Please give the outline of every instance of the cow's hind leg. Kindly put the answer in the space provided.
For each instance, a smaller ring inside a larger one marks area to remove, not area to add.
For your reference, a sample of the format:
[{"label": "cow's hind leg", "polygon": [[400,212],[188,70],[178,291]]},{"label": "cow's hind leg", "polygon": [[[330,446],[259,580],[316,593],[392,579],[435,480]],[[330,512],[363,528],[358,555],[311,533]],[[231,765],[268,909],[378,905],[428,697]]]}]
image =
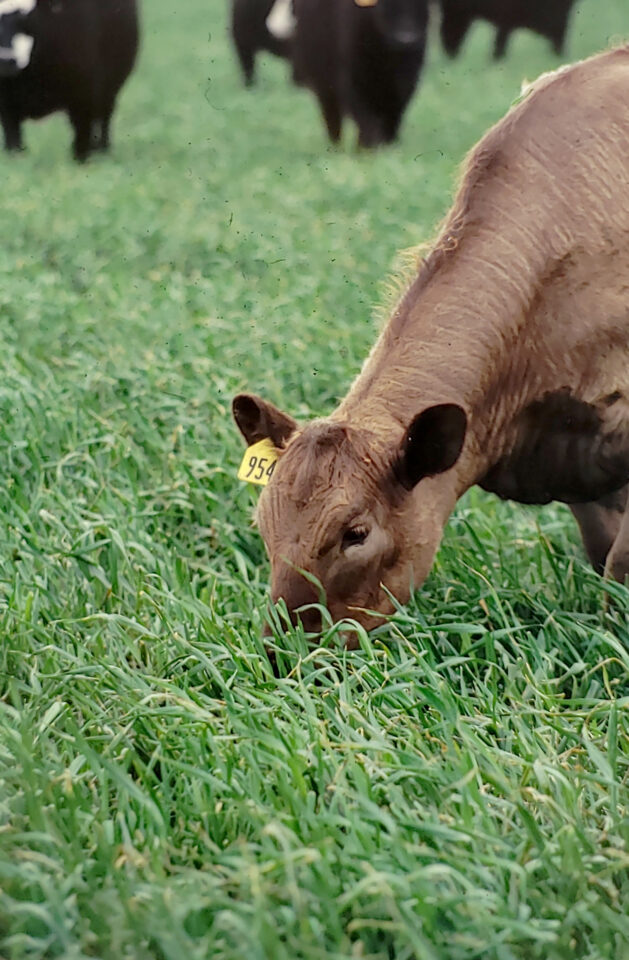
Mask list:
[{"label": "cow's hind leg", "polygon": [[6,151],[19,151],[23,149],[23,145],[21,127],[21,122],[11,113],[7,113],[3,112],[0,117],[2,125],[4,137],[4,143]]},{"label": "cow's hind leg", "polygon": [[339,101],[336,94],[318,91],[317,94],[328,134],[330,141],[335,144],[339,142],[341,134],[342,120],[342,114]]},{"label": "cow's hind leg", "polygon": [[236,48],[243,76],[245,86],[250,87],[254,85],[255,81],[255,56],[252,48],[242,43],[236,42]]},{"label": "cow's hind leg", "polygon": [[556,54],[560,56],[563,52],[570,14],[569,9],[561,8],[558,4],[558,8],[552,15],[548,30],[546,34]]},{"label": "cow's hind leg", "polygon": [[398,106],[397,104],[391,106],[389,113],[382,118],[383,136],[383,142],[387,144],[395,143],[398,138],[404,110],[404,106]]},{"label": "cow's hind leg", "polygon": [[108,152],[110,148],[110,130],[111,120],[115,104],[113,101],[104,106],[99,119],[94,121],[92,126],[91,141],[92,149],[102,152]]},{"label": "cow's hind leg", "polygon": [[360,149],[373,149],[385,142],[380,123],[376,121],[366,122],[363,120],[359,125],[358,130],[357,147]]},{"label": "cow's hind leg", "polygon": [[[588,503],[571,505],[571,509],[578,523],[587,555],[597,573],[603,574],[606,570],[612,550],[621,534],[623,523],[627,523],[625,511],[629,489],[629,485],[597,501]],[[629,544],[629,526],[628,528],[628,546]]]},{"label": "cow's hind leg", "polygon": [[112,113],[112,109],[101,119],[100,130],[100,136],[97,149],[102,152],[108,152],[110,148],[110,129]]},{"label": "cow's hind leg", "polygon": [[73,108],[68,112],[74,133],[74,138],[72,150],[75,160],[82,163],[88,158],[92,148],[92,139],[93,123],[91,112],[85,109],[77,108]]},{"label": "cow's hind leg", "polygon": [[455,57],[458,53],[472,21],[472,17],[456,9],[452,11],[448,7],[443,9],[440,32],[442,44],[448,56]]},{"label": "cow's hind leg", "polygon": [[559,56],[563,53],[565,42],[565,37],[567,25],[565,21],[564,24],[556,30],[554,34],[549,37],[554,53]]},{"label": "cow's hind leg", "polygon": [[[394,139],[394,127],[389,128],[386,113],[368,100],[356,94],[351,104],[351,114],[358,127],[358,148],[368,149],[377,147],[390,142]],[[392,104],[391,111],[395,109]]]},{"label": "cow's hind leg", "polygon": [[495,39],[494,43],[493,56],[495,60],[499,60],[505,57],[511,30],[505,27],[499,27],[496,31]]},{"label": "cow's hind leg", "polygon": [[257,46],[255,39],[256,30],[264,30],[263,25],[259,23],[259,17],[252,22],[252,8],[256,7],[246,0],[234,0],[232,8],[232,37],[246,87],[252,86],[255,80],[255,57]]}]

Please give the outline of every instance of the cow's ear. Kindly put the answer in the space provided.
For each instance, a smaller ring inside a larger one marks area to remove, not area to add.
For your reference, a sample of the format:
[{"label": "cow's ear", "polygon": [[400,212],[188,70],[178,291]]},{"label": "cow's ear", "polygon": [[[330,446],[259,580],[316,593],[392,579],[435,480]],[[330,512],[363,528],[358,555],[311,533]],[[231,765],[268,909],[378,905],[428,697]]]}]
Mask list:
[{"label": "cow's ear", "polygon": [[296,420],[282,412],[272,404],[255,395],[249,394],[239,394],[232,400],[232,410],[235,421],[246,441],[250,445],[269,437],[277,448],[281,448],[297,428]]},{"label": "cow's ear", "polygon": [[456,404],[440,404],[428,408],[413,419],[403,435],[393,469],[398,479],[406,489],[411,490],[421,479],[439,474],[451,468],[458,459],[464,443],[467,425],[467,417],[464,410]]}]

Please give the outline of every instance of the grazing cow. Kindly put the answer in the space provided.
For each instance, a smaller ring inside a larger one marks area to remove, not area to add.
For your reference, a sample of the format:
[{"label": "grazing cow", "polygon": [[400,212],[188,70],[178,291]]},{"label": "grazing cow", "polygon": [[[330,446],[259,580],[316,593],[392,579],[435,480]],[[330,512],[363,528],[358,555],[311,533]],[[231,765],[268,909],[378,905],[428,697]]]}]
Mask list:
[{"label": "grazing cow", "polygon": [[92,150],[108,150],[110,142],[110,123],[117,95],[133,66],[138,47],[138,20],[135,0],[0,0],[0,116],[7,150],[22,150],[21,123],[28,118],[39,118],[59,110],[67,111],[74,131],[73,153],[77,160],[84,161]]},{"label": "grazing cow", "polygon": [[485,19],[497,27],[494,48],[494,59],[500,59],[505,55],[510,34],[516,28],[528,28],[547,38],[558,55],[563,51],[569,15],[575,0],[439,0],[441,7],[441,38],[445,50],[451,58],[457,55],[469,28],[475,19]]},{"label": "grazing cow", "polygon": [[296,27],[292,44],[294,74],[297,81],[310,87],[318,98],[330,140],[336,143],[340,138],[343,117],[350,116],[358,126],[359,146],[372,147],[393,142],[397,137],[403,113],[416,87],[424,57],[428,19],[428,0],[294,0]]},{"label": "grazing cow", "polygon": [[[302,426],[261,398],[246,393],[233,399],[233,415],[248,443],[269,437],[280,452],[271,481],[260,496],[257,518],[270,558],[272,600],[284,599],[291,613],[319,598],[302,569],[322,584],[333,620],[351,616],[370,629],[391,607],[385,588],[402,602],[427,577],[446,522],[458,498],[475,483],[503,498],[539,505],[556,499],[572,506],[594,568],[622,582],[629,572],[629,376],[629,111],[625,100],[629,82],[629,45],[542,77],[470,154],[456,198],[436,243],[389,320],[350,391],[330,417]],[[311,609],[299,615],[306,629],[319,629],[319,615]]]},{"label": "grazing cow", "polygon": [[233,0],[231,25],[233,42],[240,62],[246,87],[251,86],[255,80],[255,60],[257,52],[264,50],[280,57],[288,57],[290,52],[290,38],[292,31],[289,6],[291,0]]}]

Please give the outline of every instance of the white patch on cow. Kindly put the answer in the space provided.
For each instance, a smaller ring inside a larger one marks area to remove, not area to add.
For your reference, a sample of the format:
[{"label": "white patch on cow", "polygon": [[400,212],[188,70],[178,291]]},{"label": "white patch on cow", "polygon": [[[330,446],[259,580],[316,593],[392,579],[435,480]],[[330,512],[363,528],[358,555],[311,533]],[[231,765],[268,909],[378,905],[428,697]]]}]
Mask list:
[{"label": "white patch on cow", "polygon": [[28,34],[19,33],[14,36],[12,47],[18,69],[24,69],[29,63],[34,42],[34,38]]},{"label": "white patch on cow", "polygon": [[0,0],[0,16],[12,14],[16,13],[20,13],[25,15],[31,12],[36,7],[37,0]]},{"label": "white patch on cow", "polygon": [[[18,70],[24,69],[30,62],[34,40],[32,36],[20,32],[14,34],[9,46],[0,47],[0,61],[13,61]],[[37,0],[0,0],[0,18],[16,14],[26,15],[32,12],[36,6]]]},{"label": "white patch on cow", "polygon": [[272,35],[278,39],[283,40],[291,39],[294,35],[297,22],[293,12],[293,0],[276,0],[276,1],[266,20],[266,24],[267,28]]},{"label": "white patch on cow", "polygon": [[5,47],[0,47],[0,60],[15,62],[16,67],[21,70],[25,68],[30,62],[31,54],[34,42],[34,37],[22,33],[14,34],[11,46]]}]

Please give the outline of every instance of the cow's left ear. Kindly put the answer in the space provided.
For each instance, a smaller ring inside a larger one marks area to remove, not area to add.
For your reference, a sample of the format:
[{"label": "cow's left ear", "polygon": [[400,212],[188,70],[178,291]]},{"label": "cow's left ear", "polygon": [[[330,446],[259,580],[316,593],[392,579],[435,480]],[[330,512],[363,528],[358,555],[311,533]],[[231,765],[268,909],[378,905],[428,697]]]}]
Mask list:
[{"label": "cow's left ear", "polygon": [[451,468],[459,458],[465,438],[467,426],[467,417],[464,409],[455,404],[440,404],[428,408],[413,419],[404,433],[394,464],[394,470],[398,479],[406,489],[411,490],[421,479],[442,473]]},{"label": "cow's left ear", "polygon": [[297,423],[293,418],[281,411],[272,404],[255,395],[249,394],[239,394],[232,400],[232,410],[235,421],[246,441],[249,446],[268,437],[279,450],[297,428]]}]

